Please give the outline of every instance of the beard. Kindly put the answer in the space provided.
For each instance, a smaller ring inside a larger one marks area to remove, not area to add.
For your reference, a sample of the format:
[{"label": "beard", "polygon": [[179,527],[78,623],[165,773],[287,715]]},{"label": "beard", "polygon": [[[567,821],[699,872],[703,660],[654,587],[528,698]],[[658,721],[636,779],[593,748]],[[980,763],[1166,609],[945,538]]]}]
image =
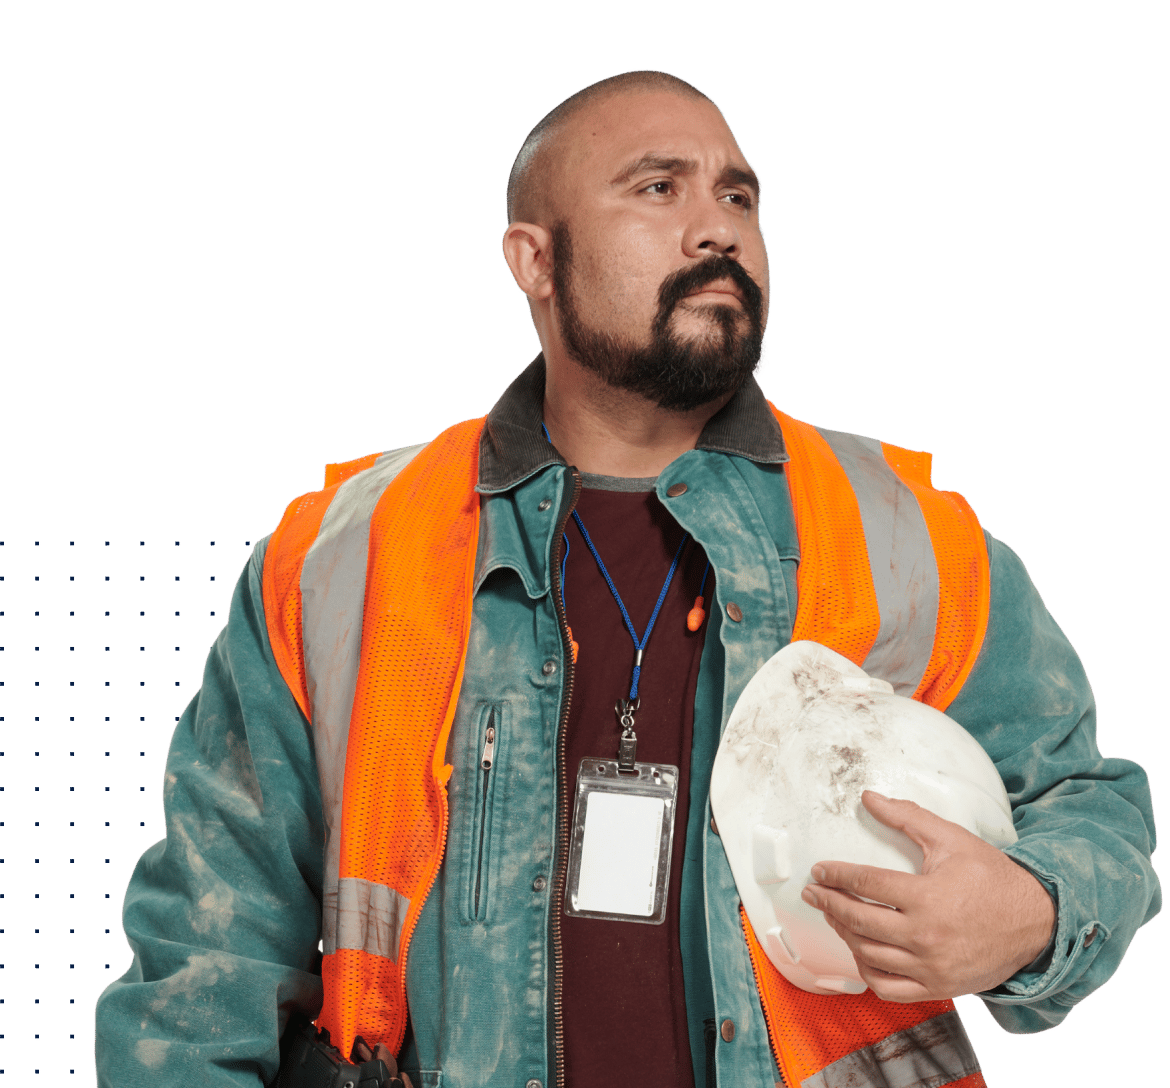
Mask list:
[{"label": "beard", "polygon": [[[734,393],[757,366],[760,358],[763,332],[762,291],[738,261],[720,255],[670,273],[662,283],[649,343],[641,347],[605,331],[587,327],[580,318],[574,293],[572,244],[568,225],[561,221],[552,228],[553,252],[553,280],[565,348],[572,358],[613,388],[633,392],[668,410],[685,413]],[[694,292],[723,278],[733,281],[742,293],[743,309],[716,303],[689,304],[708,319],[708,329],[703,333],[683,340],[670,325],[674,311]]]}]

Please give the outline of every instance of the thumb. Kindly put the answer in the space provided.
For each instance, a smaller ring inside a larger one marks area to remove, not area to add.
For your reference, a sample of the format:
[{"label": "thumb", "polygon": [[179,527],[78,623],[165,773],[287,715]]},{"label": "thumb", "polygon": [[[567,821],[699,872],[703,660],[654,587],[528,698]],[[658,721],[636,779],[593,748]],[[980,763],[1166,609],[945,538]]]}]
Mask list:
[{"label": "thumb", "polygon": [[927,854],[930,848],[942,846],[952,838],[953,830],[957,826],[910,800],[889,798],[872,790],[862,792],[862,803],[870,814],[881,823],[906,835]]}]

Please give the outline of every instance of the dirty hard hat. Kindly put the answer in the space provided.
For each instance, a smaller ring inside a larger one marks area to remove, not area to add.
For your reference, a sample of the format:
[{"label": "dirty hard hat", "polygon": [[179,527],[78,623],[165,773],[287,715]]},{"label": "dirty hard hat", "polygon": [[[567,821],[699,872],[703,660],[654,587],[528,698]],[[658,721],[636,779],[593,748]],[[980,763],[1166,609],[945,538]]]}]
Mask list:
[{"label": "dirty hard hat", "polygon": [[815,642],[792,642],[763,665],[742,692],[724,731],[713,768],[710,798],[721,841],[749,921],[769,959],[793,985],[814,993],[860,993],[866,989],[850,951],[817,910],[800,899],[816,862],[831,859],[918,873],[924,856],[906,835],[880,824],[863,807],[860,794],[868,788],[893,798],[909,799],[1001,848],[1016,841],[1008,798],[1000,776],[982,747],[957,723],[936,709],[895,694],[889,682],[869,676],[847,659]]}]

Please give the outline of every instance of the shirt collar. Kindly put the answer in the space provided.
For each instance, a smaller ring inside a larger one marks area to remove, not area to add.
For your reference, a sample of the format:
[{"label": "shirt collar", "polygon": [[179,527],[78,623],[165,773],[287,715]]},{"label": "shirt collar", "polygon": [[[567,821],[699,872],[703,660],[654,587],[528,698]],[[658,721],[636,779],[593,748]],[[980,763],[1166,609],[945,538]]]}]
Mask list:
[{"label": "shirt collar", "polygon": [[[542,353],[512,382],[489,413],[480,441],[478,492],[489,494],[508,490],[546,466],[566,463],[544,436],[542,429],[545,376],[545,363]],[[695,448],[741,456],[759,463],[782,463],[789,460],[779,426],[755,378],[750,375],[732,399],[706,423]]]}]

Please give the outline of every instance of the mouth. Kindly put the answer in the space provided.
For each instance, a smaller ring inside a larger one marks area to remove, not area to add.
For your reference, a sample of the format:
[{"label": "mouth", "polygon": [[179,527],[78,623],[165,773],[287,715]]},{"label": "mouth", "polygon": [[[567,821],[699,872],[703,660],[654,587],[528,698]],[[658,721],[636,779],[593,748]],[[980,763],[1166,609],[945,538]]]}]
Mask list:
[{"label": "mouth", "polygon": [[740,289],[729,279],[721,279],[705,285],[687,295],[685,300],[693,302],[708,302],[726,304],[731,300],[743,306],[743,298]]}]

